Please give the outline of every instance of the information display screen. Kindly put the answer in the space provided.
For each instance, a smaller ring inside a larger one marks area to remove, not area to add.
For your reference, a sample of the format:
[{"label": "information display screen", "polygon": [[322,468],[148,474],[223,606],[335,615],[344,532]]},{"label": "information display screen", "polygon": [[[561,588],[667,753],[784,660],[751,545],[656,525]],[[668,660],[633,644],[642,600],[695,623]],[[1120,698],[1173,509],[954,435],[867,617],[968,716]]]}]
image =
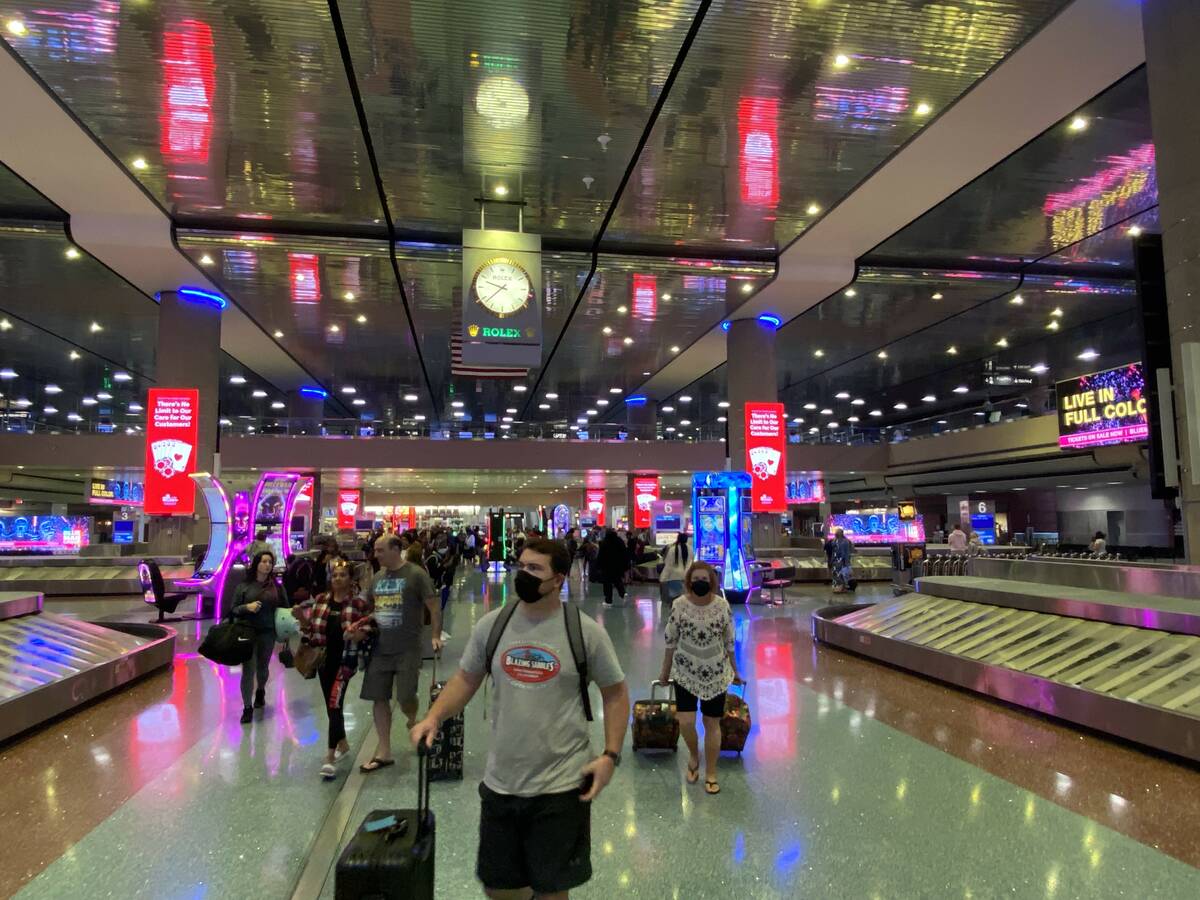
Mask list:
[{"label": "information display screen", "polygon": [[1149,438],[1148,412],[1142,363],[1138,362],[1060,382],[1056,386],[1060,448],[1073,449],[1143,441]]},{"label": "information display screen", "polygon": [[701,496],[696,497],[698,529],[696,541],[696,551],[698,559],[714,564],[720,564],[724,562],[727,543],[727,519],[726,498],[722,496]]},{"label": "information display screen", "polygon": [[43,516],[24,516],[0,517],[0,551],[24,551],[50,553],[72,553],[89,544],[91,521],[90,517],[70,517],[47,515]]}]

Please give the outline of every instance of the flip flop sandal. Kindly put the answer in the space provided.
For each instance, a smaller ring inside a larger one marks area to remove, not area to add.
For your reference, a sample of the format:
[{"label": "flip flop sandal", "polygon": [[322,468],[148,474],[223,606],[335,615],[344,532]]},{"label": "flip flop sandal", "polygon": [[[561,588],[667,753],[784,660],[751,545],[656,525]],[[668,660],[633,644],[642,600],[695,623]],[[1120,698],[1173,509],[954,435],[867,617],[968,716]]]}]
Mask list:
[{"label": "flip flop sandal", "polygon": [[710,795],[715,795],[720,793],[720,786],[718,782],[714,780],[705,779],[705,792]]},{"label": "flip flop sandal", "polygon": [[699,779],[699,763],[694,767],[688,764],[686,779],[688,784],[695,784]]},{"label": "flip flop sandal", "polygon": [[369,762],[360,766],[360,771],[364,773],[370,773],[388,767],[395,765],[395,759],[386,760],[377,758],[372,758]]}]

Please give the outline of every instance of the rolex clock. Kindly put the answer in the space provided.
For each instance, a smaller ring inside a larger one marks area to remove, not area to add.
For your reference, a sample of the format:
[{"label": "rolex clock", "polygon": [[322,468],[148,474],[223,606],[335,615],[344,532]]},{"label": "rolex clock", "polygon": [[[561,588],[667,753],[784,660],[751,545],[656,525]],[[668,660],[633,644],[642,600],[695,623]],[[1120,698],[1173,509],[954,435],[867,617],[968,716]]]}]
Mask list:
[{"label": "rolex clock", "polygon": [[529,272],[517,258],[504,255],[496,255],[484,261],[475,271],[471,286],[471,290],[476,302],[497,317],[506,318],[517,314],[528,306],[533,296],[533,283]]},{"label": "rolex clock", "polygon": [[511,372],[541,364],[541,312],[542,273],[540,236],[534,234],[488,229],[465,229],[463,233],[461,328],[462,365],[475,369],[508,370],[505,377],[518,377]]}]

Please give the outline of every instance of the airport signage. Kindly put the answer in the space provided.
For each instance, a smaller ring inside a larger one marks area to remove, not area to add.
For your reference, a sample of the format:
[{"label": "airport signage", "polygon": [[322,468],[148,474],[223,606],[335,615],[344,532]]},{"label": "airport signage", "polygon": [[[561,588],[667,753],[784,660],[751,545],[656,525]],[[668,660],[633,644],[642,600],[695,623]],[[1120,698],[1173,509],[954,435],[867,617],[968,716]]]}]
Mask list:
[{"label": "airport signage", "polygon": [[358,514],[362,504],[362,493],[360,489],[339,489],[337,505],[337,522],[339,530],[351,531],[355,530]]},{"label": "airport signage", "polygon": [[194,511],[194,484],[189,476],[196,471],[196,455],[199,419],[199,393],[197,389],[153,388],[148,391],[145,452],[144,493],[144,512],[151,515],[191,515]]},{"label": "airport signage", "polygon": [[588,517],[594,520],[595,525],[603,527],[606,523],[606,491],[601,489],[587,489],[585,493],[585,509]]},{"label": "airport signage", "polygon": [[658,476],[636,476],[632,479],[633,489],[634,527],[638,529],[650,528],[652,524],[652,504],[660,498],[660,484]]},{"label": "airport signage", "polygon": [[784,461],[786,450],[786,420],[783,403],[745,403],[745,470],[752,475],[751,498],[752,512],[785,512],[787,508],[786,468]]},{"label": "airport signage", "polygon": [[126,506],[142,506],[144,499],[144,485],[140,482],[129,481],[114,479],[98,479],[94,478],[89,480],[86,501],[93,505]]},{"label": "airport signage", "polygon": [[1138,362],[1056,383],[1057,407],[1060,449],[1072,449],[1143,441],[1149,438],[1148,409],[1142,364]]}]

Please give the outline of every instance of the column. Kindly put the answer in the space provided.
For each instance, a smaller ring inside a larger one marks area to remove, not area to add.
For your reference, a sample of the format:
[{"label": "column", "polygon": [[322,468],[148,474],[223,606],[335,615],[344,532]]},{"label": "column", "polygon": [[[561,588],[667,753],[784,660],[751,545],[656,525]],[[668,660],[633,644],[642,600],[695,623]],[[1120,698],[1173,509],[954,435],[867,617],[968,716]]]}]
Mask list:
[{"label": "column", "polygon": [[287,411],[289,419],[289,433],[318,433],[324,413],[324,398],[313,394],[294,391],[287,394]]},{"label": "column", "polygon": [[657,402],[647,398],[638,403],[639,398],[632,397],[626,400],[626,420],[630,439],[637,440],[655,440],[657,436]]},{"label": "column", "polygon": [[[727,376],[729,411],[727,450],[730,470],[745,470],[745,404],[753,402],[778,402],[775,346],[777,329],[773,325],[751,318],[732,321],[727,336]],[[753,547],[775,547],[783,543],[779,514],[756,512],[753,516]]]},{"label": "column", "polygon": [[1191,414],[1184,400],[1184,384],[1189,374],[1182,365],[1181,344],[1200,341],[1200,170],[1195,163],[1200,157],[1200,111],[1193,101],[1200,80],[1200,58],[1195,49],[1200,43],[1200,4],[1167,0],[1143,0],[1143,22],[1158,184],[1175,389],[1175,415],[1181,465],[1181,500],[1186,562],[1200,565],[1200,459],[1193,459],[1191,449],[1200,428],[1200,416]]}]

